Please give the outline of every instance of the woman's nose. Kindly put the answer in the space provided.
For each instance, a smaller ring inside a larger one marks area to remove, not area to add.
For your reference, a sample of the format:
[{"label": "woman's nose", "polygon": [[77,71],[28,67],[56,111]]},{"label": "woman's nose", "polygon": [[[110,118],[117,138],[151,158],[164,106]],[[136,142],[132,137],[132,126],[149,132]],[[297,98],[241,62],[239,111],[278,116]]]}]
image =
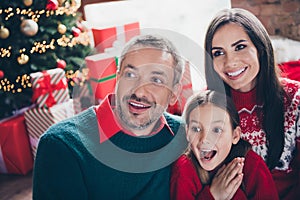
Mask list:
[{"label": "woman's nose", "polygon": [[227,53],[225,57],[225,67],[232,68],[236,67],[237,65],[237,57],[232,53]]}]

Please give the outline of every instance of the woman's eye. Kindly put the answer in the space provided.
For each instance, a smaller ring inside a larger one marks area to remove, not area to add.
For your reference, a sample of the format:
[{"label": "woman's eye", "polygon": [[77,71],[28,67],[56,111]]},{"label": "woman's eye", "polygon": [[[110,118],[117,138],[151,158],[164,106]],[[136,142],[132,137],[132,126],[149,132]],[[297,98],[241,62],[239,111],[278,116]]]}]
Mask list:
[{"label": "woman's eye", "polygon": [[240,44],[236,46],[236,49],[237,51],[245,48],[247,46],[243,44]]},{"label": "woman's eye", "polygon": [[213,51],[212,53],[213,57],[217,57],[224,54],[222,51],[216,50],[218,51]]}]

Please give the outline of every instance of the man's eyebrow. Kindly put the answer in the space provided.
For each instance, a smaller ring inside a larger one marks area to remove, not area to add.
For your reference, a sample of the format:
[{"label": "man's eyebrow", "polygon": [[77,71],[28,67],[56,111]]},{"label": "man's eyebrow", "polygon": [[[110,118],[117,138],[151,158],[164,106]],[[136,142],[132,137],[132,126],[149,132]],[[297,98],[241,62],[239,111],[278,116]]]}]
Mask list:
[{"label": "man's eyebrow", "polygon": [[153,71],[152,74],[157,75],[164,75],[167,74],[163,71]]},{"label": "man's eyebrow", "polygon": [[136,67],[130,64],[128,64],[124,66],[124,70],[125,68],[136,69]]}]

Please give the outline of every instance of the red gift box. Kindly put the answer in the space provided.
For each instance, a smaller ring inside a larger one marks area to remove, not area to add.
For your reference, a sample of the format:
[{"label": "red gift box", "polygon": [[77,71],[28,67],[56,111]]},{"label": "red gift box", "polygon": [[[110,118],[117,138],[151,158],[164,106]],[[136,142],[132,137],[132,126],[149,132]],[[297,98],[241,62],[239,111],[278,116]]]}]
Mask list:
[{"label": "red gift box", "polygon": [[41,72],[32,73],[30,74],[31,78],[33,93],[32,101],[37,104],[38,107],[48,107],[48,108],[56,104],[68,101],[70,99],[67,81],[64,70],[59,68],[54,68],[56,69],[53,69]]},{"label": "red gift box", "polygon": [[184,72],[182,79],[181,78],[182,89],[177,101],[174,105],[168,107],[167,111],[170,113],[178,115],[181,115],[182,113],[187,100],[192,94],[193,96],[192,82],[191,78],[190,67],[189,62],[186,62]]},{"label": "red gift box", "polygon": [[100,100],[104,99],[107,94],[114,92],[116,81],[115,77],[116,77],[117,64],[116,57],[112,56],[111,54],[105,53],[101,53],[95,55],[89,56],[85,58],[86,64],[89,70],[88,76],[93,93],[95,97],[95,99]]},{"label": "red gift box", "polygon": [[30,144],[28,134],[26,130],[24,116],[20,115],[7,120],[0,123],[0,173],[19,174],[25,175],[32,170],[33,166],[33,158],[31,152]]},{"label": "red gift box", "polygon": [[94,44],[96,48],[99,52],[103,52],[107,48],[113,47],[113,42],[118,41],[124,44],[128,41],[133,37],[140,34],[140,31],[139,22],[135,22],[133,23],[129,23],[124,25],[112,27],[104,28],[92,28],[92,31],[94,40]]}]

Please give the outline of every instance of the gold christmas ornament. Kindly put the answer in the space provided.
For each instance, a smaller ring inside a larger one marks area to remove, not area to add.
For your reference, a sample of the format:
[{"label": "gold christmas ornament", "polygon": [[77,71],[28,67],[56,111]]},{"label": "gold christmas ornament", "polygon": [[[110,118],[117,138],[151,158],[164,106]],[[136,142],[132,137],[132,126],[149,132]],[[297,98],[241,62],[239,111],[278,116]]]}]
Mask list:
[{"label": "gold christmas ornament", "polygon": [[0,29],[0,37],[1,39],[5,39],[9,37],[10,33],[8,29],[2,26]]},{"label": "gold christmas ornament", "polygon": [[36,34],[38,31],[38,24],[34,21],[30,19],[26,19],[22,21],[21,25],[20,29],[21,27],[21,32],[25,34],[27,36],[32,36],[36,35]]},{"label": "gold christmas ornament", "polygon": [[59,24],[57,28],[58,32],[61,34],[65,34],[67,30],[67,27],[63,24]]},{"label": "gold christmas ornament", "polygon": [[29,60],[29,56],[25,54],[21,54],[17,59],[18,63],[21,65],[22,65],[26,64]]},{"label": "gold christmas ornament", "polygon": [[24,5],[28,7],[32,5],[33,4],[33,0],[23,0]]},{"label": "gold christmas ornament", "polygon": [[72,5],[73,6],[77,9],[79,9],[79,8],[81,5],[81,0],[72,0],[71,6]]}]

